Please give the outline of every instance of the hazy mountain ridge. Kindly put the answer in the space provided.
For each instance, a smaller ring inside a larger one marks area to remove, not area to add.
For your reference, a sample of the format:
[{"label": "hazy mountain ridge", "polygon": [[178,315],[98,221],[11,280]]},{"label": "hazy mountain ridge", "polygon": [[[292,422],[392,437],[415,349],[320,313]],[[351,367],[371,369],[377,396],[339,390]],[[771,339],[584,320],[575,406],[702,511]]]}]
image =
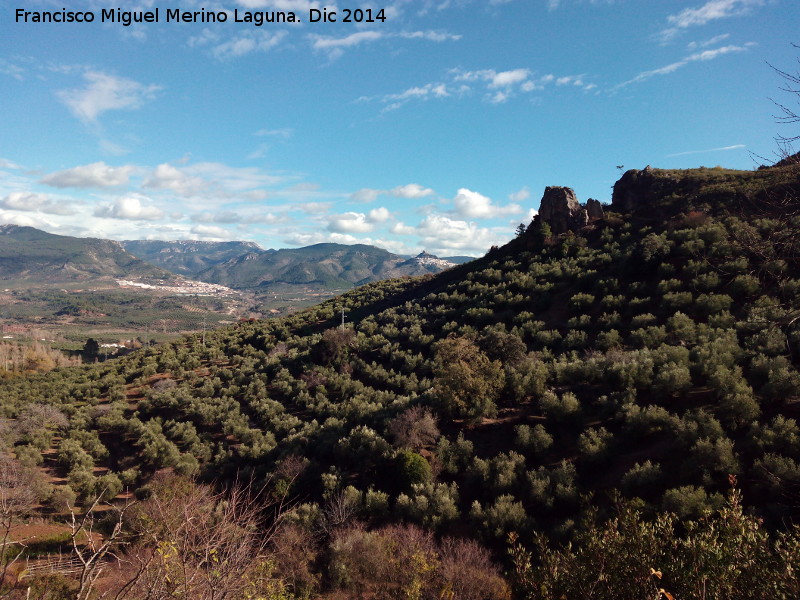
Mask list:
[{"label": "hazy mountain ridge", "polygon": [[433,263],[406,258],[376,247],[362,244],[349,245],[323,243],[296,249],[283,249],[266,253],[249,253],[221,263],[197,274],[199,279],[236,288],[258,288],[272,283],[311,284],[332,287],[351,287],[386,278],[423,275],[449,268],[453,263]]},{"label": "hazy mountain ridge", "polygon": [[1,225],[0,230],[0,278],[45,283],[103,280],[124,276],[143,277],[158,279],[172,279],[173,275],[136,257],[125,250],[121,243],[111,240],[92,238],[80,238],[51,234],[34,228],[14,225]]},{"label": "hazy mountain ridge", "polygon": [[203,281],[244,289],[261,288],[275,283],[345,288],[391,277],[412,276],[435,273],[472,258],[457,256],[455,261],[440,259],[425,252],[416,257],[403,257],[374,246],[362,244],[349,245],[325,243],[294,249],[264,250],[252,242],[231,242],[159,241],[137,240],[121,242],[131,253],[162,268]]},{"label": "hazy mountain ridge", "polygon": [[120,243],[127,251],[145,261],[176,274],[192,277],[218,264],[249,253],[258,254],[272,252],[271,250],[263,250],[257,243],[242,241],[218,242],[187,240],[168,241],[152,240],[127,240]]}]

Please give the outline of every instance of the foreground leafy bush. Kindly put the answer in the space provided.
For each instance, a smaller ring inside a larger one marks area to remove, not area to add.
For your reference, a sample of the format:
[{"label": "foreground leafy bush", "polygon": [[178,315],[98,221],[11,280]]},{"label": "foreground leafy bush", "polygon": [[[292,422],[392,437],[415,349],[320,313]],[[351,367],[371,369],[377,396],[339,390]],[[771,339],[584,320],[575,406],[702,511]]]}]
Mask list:
[{"label": "foreground leafy bush", "polygon": [[510,535],[514,583],[520,598],[543,600],[566,598],[592,598],[600,600],[616,600],[622,598],[662,599],[685,598],[714,600],[733,599],[771,600],[797,598],[800,594],[800,580],[797,569],[800,558],[800,527],[796,526],[785,532],[771,535],[757,518],[744,513],[739,490],[733,488],[728,496],[726,505],[716,513],[707,513],[697,520],[681,523],[674,513],[662,513],[650,521],[630,504],[623,505],[615,517],[603,523],[598,523],[594,512],[578,531],[572,543],[558,548],[552,547],[544,535],[536,535],[533,540],[536,551],[532,553],[524,548],[515,534]]}]

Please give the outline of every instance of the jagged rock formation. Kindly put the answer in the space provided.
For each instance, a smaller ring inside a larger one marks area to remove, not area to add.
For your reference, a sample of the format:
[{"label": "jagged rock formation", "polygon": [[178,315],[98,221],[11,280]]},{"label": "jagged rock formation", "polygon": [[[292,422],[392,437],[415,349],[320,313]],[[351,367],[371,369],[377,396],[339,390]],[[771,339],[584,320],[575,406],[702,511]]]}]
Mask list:
[{"label": "jagged rock formation", "polygon": [[597,199],[588,198],[586,205],[586,209],[589,222],[596,220],[604,218],[604,212],[601,204]]},{"label": "jagged rock formation", "polygon": [[632,213],[639,205],[650,203],[655,200],[656,190],[654,184],[656,177],[652,168],[648,165],[642,170],[628,170],[614,185],[611,205],[614,210],[623,213]]},{"label": "jagged rock formation", "polygon": [[549,225],[554,235],[576,230],[588,224],[589,219],[586,209],[579,203],[575,194],[571,188],[558,186],[548,186],[543,195],[539,211],[539,216],[542,222]]}]

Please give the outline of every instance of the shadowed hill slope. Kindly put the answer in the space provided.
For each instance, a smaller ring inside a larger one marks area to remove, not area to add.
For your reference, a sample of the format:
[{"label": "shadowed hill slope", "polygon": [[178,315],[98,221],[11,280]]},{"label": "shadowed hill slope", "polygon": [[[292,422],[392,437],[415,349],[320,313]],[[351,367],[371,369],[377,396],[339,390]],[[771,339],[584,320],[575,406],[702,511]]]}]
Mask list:
[{"label": "shadowed hill slope", "polygon": [[3,224],[0,228],[0,278],[46,283],[77,281],[91,281],[100,278],[128,277],[132,276],[164,279],[173,277],[170,273],[142,261],[126,251],[120,243],[108,240],[54,235],[34,228]]}]

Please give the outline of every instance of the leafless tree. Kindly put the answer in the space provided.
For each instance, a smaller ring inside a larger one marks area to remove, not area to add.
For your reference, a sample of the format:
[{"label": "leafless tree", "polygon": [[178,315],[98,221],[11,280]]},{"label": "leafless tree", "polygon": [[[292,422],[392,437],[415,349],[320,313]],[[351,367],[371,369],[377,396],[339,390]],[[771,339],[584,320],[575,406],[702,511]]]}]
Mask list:
[{"label": "leafless tree", "polygon": [[429,409],[418,406],[414,406],[399,414],[389,423],[388,430],[393,439],[395,446],[401,448],[409,448],[416,451],[421,448],[435,443],[440,434],[435,417]]},{"label": "leafless tree", "polygon": [[[97,580],[108,567],[107,558],[114,558],[119,560],[118,551],[124,544],[124,520],[125,514],[135,503],[131,501],[118,511],[117,518],[110,533],[104,536],[98,535],[95,531],[95,511],[102,495],[102,492],[88,510],[81,517],[72,507],[70,520],[71,542],[74,556],[80,565],[76,600],[87,600],[95,595],[95,588]],[[111,592],[100,595],[100,599],[107,597]]]},{"label": "leafless tree", "polygon": [[[12,530],[21,518],[29,513],[36,504],[36,499],[34,489],[30,484],[31,478],[26,475],[24,467],[14,458],[7,454],[0,454],[0,586],[4,584],[10,568],[15,564],[21,554],[14,550],[24,548],[26,539],[13,539]],[[4,597],[8,595],[11,590],[0,587],[0,596]]]},{"label": "leafless tree", "polygon": [[130,598],[157,600],[179,597],[200,600],[222,600],[245,597],[247,593],[269,586],[272,576],[267,548],[285,512],[284,501],[268,501],[263,489],[256,490],[252,485],[235,485],[225,492],[216,492],[209,486],[173,476],[156,480],[152,496],[141,503],[133,519],[133,526],[138,535],[138,543],[126,553],[128,581],[116,594],[115,599]]},{"label": "leafless tree", "polygon": [[[796,72],[781,69],[770,64],[770,66],[785,82],[779,89],[796,97],[800,97],[800,66]],[[792,107],[786,102],[772,99],[773,102],[780,111],[775,117],[777,122],[781,124],[791,124],[800,122],[800,114],[798,114],[798,109]],[[775,138],[779,145],[780,153],[783,159],[788,159],[792,153],[791,147],[792,143],[800,139],[800,135],[779,135]],[[793,44],[794,47],[800,49],[800,46]],[[800,64],[800,58],[797,62]]]}]

